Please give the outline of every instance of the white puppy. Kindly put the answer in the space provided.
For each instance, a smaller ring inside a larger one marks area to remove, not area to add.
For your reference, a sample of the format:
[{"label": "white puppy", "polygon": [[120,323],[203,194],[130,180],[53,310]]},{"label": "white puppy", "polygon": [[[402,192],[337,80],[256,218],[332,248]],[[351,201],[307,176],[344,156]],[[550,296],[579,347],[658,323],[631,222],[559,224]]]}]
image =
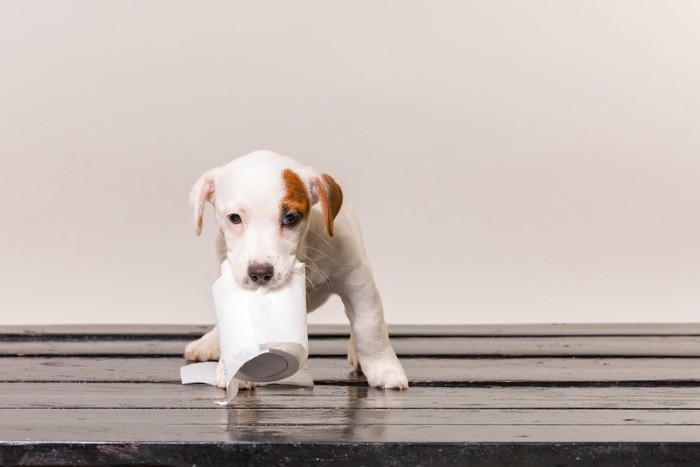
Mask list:
[{"label": "white puppy", "polygon": [[[307,264],[307,309],[312,311],[320,306],[333,294],[340,295],[351,326],[351,333],[348,350],[348,360],[355,369],[361,368],[370,386],[405,389],[408,383],[404,370],[390,344],[381,301],[364,247],[358,222],[347,206],[341,209],[343,195],[340,187],[330,175],[318,173],[290,158],[270,151],[256,151],[203,174],[193,186],[190,197],[197,234],[201,233],[204,206],[207,201],[214,205],[216,218],[220,231],[217,244],[223,262],[224,256],[230,263],[235,280],[245,287],[275,287],[287,281],[296,258]],[[193,362],[219,359],[219,335],[216,328],[186,347],[185,357]]]}]

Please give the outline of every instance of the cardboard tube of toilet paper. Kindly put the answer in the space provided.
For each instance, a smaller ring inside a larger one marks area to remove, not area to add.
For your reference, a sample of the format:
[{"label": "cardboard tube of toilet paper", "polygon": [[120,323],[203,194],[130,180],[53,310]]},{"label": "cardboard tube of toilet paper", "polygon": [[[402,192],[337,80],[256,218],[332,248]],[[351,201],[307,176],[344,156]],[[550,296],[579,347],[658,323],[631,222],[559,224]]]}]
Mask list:
[{"label": "cardboard tube of toilet paper", "polygon": [[240,286],[234,278],[228,260],[221,264],[221,277],[214,283],[212,290],[220,338],[221,358],[227,383],[227,396],[229,401],[237,394],[239,380],[262,382],[277,381],[291,376],[301,368],[308,357],[308,336],[307,332],[305,268],[304,264],[297,261],[288,281],[280,287],[250,289]]}]

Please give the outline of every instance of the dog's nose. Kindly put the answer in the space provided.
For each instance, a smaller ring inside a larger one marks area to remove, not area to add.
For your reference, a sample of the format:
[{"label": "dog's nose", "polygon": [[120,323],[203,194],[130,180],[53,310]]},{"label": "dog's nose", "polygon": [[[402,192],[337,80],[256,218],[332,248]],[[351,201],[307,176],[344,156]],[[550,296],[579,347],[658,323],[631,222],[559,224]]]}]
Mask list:
[{"label": "dog's nose", "polygon": [[268,263],[254,263],[249,266],[248,271],[248,275],[253,282],[257,284],[262,285],[267,284],[271,280],[273,276],[274,270],[272,265]]}]

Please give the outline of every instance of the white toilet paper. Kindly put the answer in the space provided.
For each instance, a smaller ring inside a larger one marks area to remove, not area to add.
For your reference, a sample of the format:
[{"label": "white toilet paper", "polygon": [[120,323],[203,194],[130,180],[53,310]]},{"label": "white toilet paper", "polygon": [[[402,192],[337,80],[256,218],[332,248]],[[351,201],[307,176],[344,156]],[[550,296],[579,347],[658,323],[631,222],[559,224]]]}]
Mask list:
[{"label": "white toilet paper", "polygon": [[[262,287],[255,289],[242,288],[234,279],[228,260],[221,264],[221,275],[212,288],[220,339],[221,355],[227,386],[227,397],[229,402],[238,392],[238,380],[261,382],[281,381],[287,379],[293,384],[313,382],[308,374],[294,378],[289,378],[302,368],[308,356],[308,339],[307,335],[305,265],[297,261],[294,266],[292,275],[287,283],[280,287],[269,289]],[[183,384],[194,382],[213,383],[216,364],[204,363],[182,367],[181,374]]]}]

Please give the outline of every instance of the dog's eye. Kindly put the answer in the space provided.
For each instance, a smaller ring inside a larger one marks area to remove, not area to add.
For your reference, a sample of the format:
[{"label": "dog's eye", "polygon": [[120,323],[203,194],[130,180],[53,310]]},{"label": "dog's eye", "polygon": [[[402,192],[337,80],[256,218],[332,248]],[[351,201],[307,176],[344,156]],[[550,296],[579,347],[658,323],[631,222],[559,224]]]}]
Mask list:
[{"label": "dog's eye", "polygon": [[229,217],[230,222],[234,224],[240,224],[241,222],[241,218],[239,214],[233,213],[234,214],[229,214],[228,219]]},{"label": "dog's eye", "polygon": [[300,218],[300,214],[294,212],[290,212],[285,214],[282,219],[282,224],[285,226],[292,226],[297,223]]}]

